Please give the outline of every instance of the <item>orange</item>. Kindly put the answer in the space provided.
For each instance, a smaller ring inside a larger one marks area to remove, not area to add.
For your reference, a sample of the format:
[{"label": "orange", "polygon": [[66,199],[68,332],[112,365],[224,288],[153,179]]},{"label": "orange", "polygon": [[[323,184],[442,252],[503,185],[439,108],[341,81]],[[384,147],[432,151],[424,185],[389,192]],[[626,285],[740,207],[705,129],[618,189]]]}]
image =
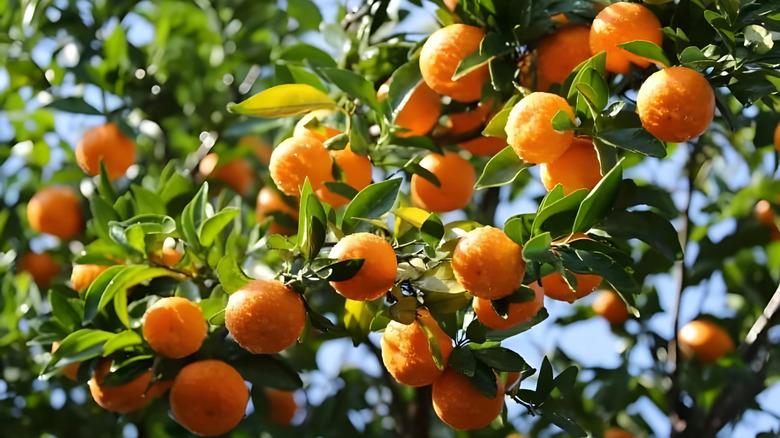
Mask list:
[{"label": "orange", "polygon": [[191,355],[199,350],[207,334],[207,325],[200,306],[186,298],[173,296],[160,299],[147,309],[144,315],[142,329],[143,337],[152,349],[162,357],[178,359]]},{"label": "orange", "polygon": [[432,385],[432,399],[434,411],[441,420],[452,428],[460,430],[470,430],[479,429],[487,426],[501,413],[504,403],[504,384],[501,379],[497,379],[497,388],[495,396],[491,398],[482,394],[467,377],[451,369],[447,369],[442,374]]},{"label": "orange", "polygon": [[539,287],[532,287],[535,293],[534,298],[530,301],[517,303],[513,302],[509,304],[506,319],[496,312],[489,300],[481,298],[474,298],[473,306],[476,316],[483,325],[491,329],[498,330],[505,330],[527,322],[534,318],[539,311],[543,306],[544,293]]},{"label": "orange", "polygon": [[226,434],[237,426],[243,418],[249,398],[249,392],[242,376],[236,369],[224,362],[217,360],[201,360],[190,364],[181,369],[174,380],[169,399],[172,414],[176,421],[186,429],[194,434],[204,436],[213,436]]},{"label": "orange", "polygon": [[[61,372],[64,376],[73,381],[77,380],[78,371],[80,366],[80,362],[74,362],[62,367]],[[53,353],[60,347],[60,342],[56,341],[52,343],[51,353]]]},{"label": "orange", "polygon": [[570,147],[558,158],[552,162],[540,164],[540,175],[542,183],[548,191],[553,189],[558,184],[562,184],[565,195],[580,189],[593,189],[601,179],[600,166],[596,149],[589,138],[578,137],[574,139]]},{"label": "orange", "polygon": [[[368,157],[356,154],[352,151],[348,144],[345,149],[341,150],[332,151],[331,155],[339,168],[342,181],[358,191],[366,187],[371,183],[372,175],[372,167]],[[329,190],[326,185],[317,190],[317,194],[320,199],[334,207],[339,207],[348,203],[350,199]]]},{"label": "orange", "polygon": [[448,134],[455,136],[474,132],[481,129],[484,124],[486,123],[496,107],[495,103],[491,100],[484,102],[480,102],[475,109],[458,113],[448,114],[447,119]]},{"label": "orange", "polygon": [[59,273],[61,269],[60,265],[46,252],[41,253],[31,252],[27,252],[19,260],[17,268],[18,272],[28,272],[37,285],[42,288],[48,287],[52,281]]},{"label": "orange", "polygon": [[520,373],[515,371],[516,372],[508,372],[504,374],[504,379],[505,387],[508,392],[515,389],[518,385],[520,381]]},{"label": "orange", "polygon": [[70,279],[73,289],[79,292],[85,292],[95,279],[103,272],[109,268],[109,266],[88,264],[80,265],[73,265],[73,267]]},{"label": "orange", "polygon": [[293,136],[297,137],[302,136],[311,136],[324,143],[327,140],[343,132],[340,130],[323,125],[321,120],[329,116],[332,112],[328,110],[316,110],[307,114],[298,121],[295,126]]},{"label": "orange", "polygon": [[626,305],[616,292],[609,290],[605,290],[599,294],[592,304],[592,308],[596,314],[606,319],[611,325],[616,326],[622,325],[628,318],[629,314]]},{"label": "orange", "polygon": [[408,325],[392,320],[386,327],[381,340],[382,359],[385,367],[395,380],[403,384],[414,387],[426,386],[432,384],[441,374],[443,370],[436,366],[426,330],[432,333],[439,351],[441,359],[441,367],[445,366],[453,349],[452,340],[440,327],[436,321],[426,309],[419,309],[417,313],[417,319]]},{"label": "orange", "polygon": [[273,151],[269,167],[271,177],[278,188],[287,195],[298,197],[305,180],[308,179],[313,189],[316,190],[323,186],[324,182],[332,180],[332,159],[328,151],[320,140],[310,135],[294,136],[283,141]]},{"label": "orange", "polygon": [[775,221],[774,212],[770,203],[765,200],[760,200],[756,205],[754,210],[757,221],[770,229],[770,237],[772,241],[780,240],[780,230]]},{"label": "orange", "polygon": [[678,333],[679,346],[682,352],[689,357],[694,356],[704,363],[713,363],[726,354],[734,350],[735,346],[733,340],[725,330],[715,323],[707,320],[694,320],[683,326]]},{"label": "orange", "polygon": [[451,11],[454,11],[458,3],[458,0],[444,0],[444,3],[447,8]]},{"label": "orange", "polygon": [[182,253],[173,248],[163,248],[162,253],[162,261],[165,266],[172,267],[176,265],[180,262],[183,257]]},{"label": "orange", "polygon": [[604,434],[604,438],[634,438],[634,435],[622,429],[615,427],[613,427],[606,430]]},{"label": "orange", "polygon": [[96,403],[105,410],[112,412],[124,414],[140,410],[150,402],[164,393],[169,388],[169,383],[161,381],[152,383],[152,371],[147,371],[130,381],[119,385],[109,385],[104,383],[104,379],[110,370],[111,364],[110,360],[103,360],[98,365],[92,377],[88,383],[91,395]]},{"label": "orange", "polygon": [[564,280],[562,274],[556,272],[542,277],[541,282],[546,296],[552,299],[560,301],[573,302],[578,299],[588,295],[600,284],[602,280],[600,276],[594,275],[573,273],[577,282],[576,291],[572,291],[568,285]]},{"label": "orange", "polygon": [[466,102],[472,102],[480,99],[483,85],[488,75],[488,66],[484,65],[456,80],[452,79],[460,63],[467,57],[478,50],[485,32],[480,28],[463,24],[452,24],[434,32],[424,43],[420,53],[420,69],[423,80],[432,90],[439,94],[448,96],[457,101]]},{"label": "orange", "polygon": [[774,135],[773,137],[774,141],[774,145],[776,149],[776,150],[780,151],[780,123],[779,121],[774,131]]},{"label": "orange", "polygon": [[297,410],[297,404],[292,391],[284,391],[267,388],[265,391],[266,398],[268,402],[269,411],[268,414],[271,421],[281,426],[285,426],[289,425],[294,417]]},{"label": "orange", "polygon": [[400,137],[421,136],[427,134],[437,123],[441,113],[441,108],[440,97],[422,81],[412,92],[406,103],[400,110],[395,120],[396,126],[403,129],[396,133]]},{"label": "orange", "polygon": [[452,255],[452,268],[457,281],[474,296],[490,300],[494,300],[510,295],[520,287],[525,273],[525,263],[522,257],[522,247],[510,239],[502,230],[487,225],[470,231],[460,239]]},{"label": "orange", "polygon": [[31,228],[35,231],[52,235],[64,240],[69,240],[78,235],[83,226],[83,221],[79,197],[74,190],[63,186],[50,186],[40,190],[30,199],[27,205],[27,217]]},{"label": "orange", "polygon": [[476,156],[493,156],[507,146],[506,140],[500,138],[494,137],[481,136],[473,139],[464,141],[459,144],[463,149],[467,150]]},{"label": "orange", "polygon": [[115,180],[123,176],[128,168],[135,162],[136,147],[134,142],[123,134],[116,124],[109,123],[88,130],[77,145],[75,151],[76,160],[79,166],[89,175],[93,176],[100,174],[100,162],[103,161],[110,179]]},{"label": "orange", "polygon": [[[275,189],[268,187],[263,187],[258,193],[255,212],[257,221],[260,223],[273,214],[284,214],[288,216],[290,220],[298,222],[298,213],[297,208],[289,204],[283,198]],[[295,233],[295,228],[291,228],[281,224],[274,220],[271,224],[268,231],[273,234],[283,234],[287,235]]]},{"label": "orange", "polygon": [[215,153],[210,153],[203,158],[199,165],[199,172],[202,178],[210,180],[218,181],[225,184],[238,194],[245,195],[252,187],[254,183],[254,176],[255,172],[249,162],[241,158],[233,159],[223,163],[219,163],[219,156]]},{"label": "orange", "polygon": [[562,84],[577,65],[591,57],[589,42],[590,29],[584,26],[570,26],[561,29],[543,38],[537,47],[536,54],[537,89],[544,91],[549,89],[552,84]]},{"label": "orange", "polygon": [[306,315],[302,297],[277,280],[252,280],[230,296],[225,311],[225,325],[230,333],[241,347],[254,354],[264,354],[277,353],[294,344],[301,334],[305,325]]},{"label": "orange", "polygon": [[606,67],[609,72],[624,74],[629,72],[630,64],[633,63],[645,69],[650,63],[649,59],[633,54],[617,46],[621,44],[637,40],[642,40],[661,45],[663,36],[660,23],[656,16],[647,8],[637,3],[619,2],[608,6],[598,13],[592,23],[589,38],[589,42],[592,54],[597,54],[606,51]]},{"label": "orange", "polygon": [[354,259],[363,259],[364,261],[358,272],[351,278],[343,281],[331,282],[331,286],[341,295],[351,300],[369,301],[379,298],[392,288],[396,278],[397,264],[396,256],[392,246],[387,241],[380,237],[369,233],[355,233],[344,237],[330,250],[329,258],[341,260]]},{"label": "orange", "polygon": [[253,150],[260,162],[267,166],[269,164],[271,155],[273,150],[272,146],[259,136],[253,135],[247,135],[239,138],[239,146],[246,146]]},{"label": "orange", "polygon": [[653,73],[641,86],[637,95],[637,110],[643,127],[660,140],[671,142],[680,142],[689,140],[702,134],[708,127],[714,118],[715,98],[711,85],[700,73],[685,67],[671,67]]},{"label": "orange", "polygon": [[552,119],[560,110],[568,114],[570,119],[574,122],[574,112],[565,99],[557,95],[543,92],[533,92],[522,99],[511,110],[505,128],[508,144],[512,146],[518,156],[526,162],[536,164],[554,161],[562,155],[572,143],[574,135],[572,131],[556,131],[552,125]]},{"label": "orange", "polygon": [[413,203],[417,206],[432,212],[447,212],[463,208],[470,202],[476,178],[475,170],[470,163],[455,152],[447,152],[443,155],[434,152],[426,156],[420,161],[419,165],[435,175],[438,179],[440,184],[438,187],[426,179],[416,174],[411,177],[411,196]]}]

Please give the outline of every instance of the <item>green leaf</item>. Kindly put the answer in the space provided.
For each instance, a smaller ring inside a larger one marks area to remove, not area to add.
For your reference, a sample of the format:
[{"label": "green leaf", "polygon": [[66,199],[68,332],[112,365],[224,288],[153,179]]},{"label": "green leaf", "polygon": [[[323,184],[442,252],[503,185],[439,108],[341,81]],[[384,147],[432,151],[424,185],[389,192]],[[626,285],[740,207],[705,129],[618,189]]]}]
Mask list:
[{"label": "green leaf", "polygon": [[433,360],[435,367],[440,370],[443,370],[446,364],[444,363],[438,339],[432,328],[427,326],[422,319],[418,319],[413,323],[419,324],[423,331],[424,331]]},{"label": "green leaf", "polygon": [[522,371],[531,368],[521,356],[515,352],[506,348],[500,347],[485,349],[479,349],[474,351],[477,360],[496,370],[503,371]]},{"label": "green leaf", "polygon": [[287,14],[296,20],[301,29],[306,30],[318,30],[319,26],[323,22],[323,18],[317,5],[312,0],[287,0]]},{"label": "green leaf", "polygon": [[234,257],[230,255],[226,255],[220,259],[216,272],[221,285],[228,294],[230,294],[236,291],[251,281],[253,280],[245,274]]},{"label": "green leaf", "polygon": [[66,296],[67,291],[73,294],[69,289],[57,286],[50,288],[49,295],[49,300],[52,310],[52,316],[60,322],[67,331],[72,331],[81,326],[81,315],[83,311],[80,306],[80,301],[77,297],[71,298]]},{"label": "green leaf", "polygon": [[113,69],[124,66],[128,61],[128,45],[124,30],[119,22],[106,40],[104,44],[105,61],[106,65],[109,69]]},{"label": "green leaf", "polygon": [[419,68],[419,58],[414,58],[397,69],[392,75],[387,97],[390,107],[393,123],[398,115],[410,98],[412,94],[421,81],[421,76]]},{"label": "green leaf", "polygon": [[533,222],[536,216],[536,213],[525,213],[527,214],[522,214],[511,217],[504,223],[504,231],[506,235],[516,243],[523,246],[533,235]]},{"label": "green leaf", "polygon": [[323,76],[351,97],[359,99],[376,111],[381,111],[373,85],[363,76],[348,70],[336,68],[323,67],[317,69]]},{"label": "green leaf", "polygon": [[227,107],[229,112],[251,116],[268,118],[287,117],[307,113],[314,110],[323,109],[332,109],[336,108],[336,102],[323,92],[313,86],[305,84],[283,84],[266,89],[239,103],[229,103]]},{"label": "green leaf", "polygon": [[478,50],[464,58],[458,65],[454,74],[451,79],[455,81],[485,65],[495,58],[511,52],[513,47],[505,43],[497,33],[491,32],[484,36]]},{"label": "green leaf", "polygon": [[529,165],[518,157],[511,146],[507,146],[491,158],[486,165],[476,183],[475,188],[477,190],[493,187],[497,187],[514,182],[518,177]]},{"label": "green leaf", "polygon": [[444,236],[445,230],[441,220],[436,214],[432,213],[428,217],[423,223],[420,228],[422,238],[431,248],[435,249],[438,247],[439,243]]},{"label": "green leaf", "polygon": [[211,246],[211,245],[219,234],[233,219],[237,217],[240,211],[237,207],[226,207],[202,223],[198,231],[199,240],[202,246],[207,247]]},{"label": "green leaf", "polygon": [[565,432],[566,432],[567,436],[576,437],[587,437],[588,433],[572,419],[562,413],[546,410],[542,412],[542,417],[553,423]]},{"label": "green leaf", "polygon": [[371,324],[376,314],[376,310],[371,302],[351,300],[347,299],[345,303],[344,310],[343,322],[346,329],[350,334],[354,345],[358,345],[367,339]]},{"label": "green leaf", "polygon": [[358,219],[372,219],[379,218],[383,215],[391,210],[397,199],[402,179],[396,178],[369,185],[359,192],[345,208],[342,224],[344,231],[348,233],[352,233],[370,229],[370,225]]},{"label": "green leaf", "polygon": [[362,155],[366,155],[368,152],[370,143],[371,143],[368,123],[362,115],[358,114],[353,114],[351,117],[351,124],[349,132],[349,138],[350,148],[355,154]]},{"label": "green leaf", "polygon": [[623,49],[634,54],[660,64],[665,67],[669,67],[671,63],[664,53],[662,48],[653,42],[641,40],[636,40],[620,44],[617,46]]},{"label": "green leaf", "polygon": [[86,102],[82,97],[68,97],[56,99],[45,106],[45,108],[50,108],[64,112],[93,115],[101,115],[102,113],[91,105]]},{"label": "green leaf", "polygon": [[774,43],[772,35],[765,27],[755,24],[751,24],[744,28],[745,46],[752,48],[754,52],[760,55],[763,55],[771,51],[774,46]]},{"label": "green leaf", "polygon": [[620,183],[622,179],[622,168],[623,158],[619,163],[603,177],[599,183],[590,191],[580,205],[572,228],[572,232],[582,232],[586,231],[605,216],[611,210],[617,196]]},{"label": "green leaf", "polygon": [[651,211],[626,211],[610,214],[605,221],[599,224],[597,228],[607,232],[613,237],[625,239],[635,238],[643,241],[658,251],[666,258],[671,261],[679,260],[683,256],[677,232],[669,221]]},{"label": "green leaf", "polygon": [[184,207],[181,217],[182,233],[185,241],[196,248],[200,247],[199,231],[207,216],[206,206],[208,205],[208,183],[205,181],[191,201]]},{"label": "green leaf", "polygon": [[301,388],[304,384],[295,370],[285,361],[281,357],[268,355],[249,355],[232,363],[242,376],[246,380],[258,387],[268,387],[290,391]]},{"label": "green leaf", "polygon": [[96,357],[100,356],[102,353],[103,346],[108,339],[112,338],[114,334],[106,331],[93,329],[81,329],[72,333],[62,340],[59,346],[41,372],[41,376],[48,375],[53,369]]},{"label": "green leaf", "polygon": [[559,192],[557,192],[559,185],[554,190],[548,193],[547,197],[542,202],[532,225],[532,230],[534,234],[538,233],[549,220],[552,223],[559,221],[562,226],[554,227],[556,229],[561,228],[565,231],[569,230],[568,226],[574,219],[574,212],[581,208],[581,205],[588,195],[588,191],[584,189],[578,190],[557,200],[553,201],[562,190],[562,186]]},{"label": "green leaf", "polygon": [[622,111],[623,104],[617,104],[612,106],[598,116],[595,122],[595,142],[614,147],[640,153],[644,155],[662,158],[666,156],[666,148],[664,143],[653,136],[643,128],[638,115],[632,111]]},{"label": "green leaf", "polygon": [[[168,269],[141,265],[119,265],[110,267],[96,278],[86,291],[85,296],[84,322],[89,324],[101,310],[118,295],[121,294],[126,305],[126,293],[128,288],[154,278],[168,276],[177,278],[182,275]],[[125,307],[123,313],[117,315],[124,324],[129,327],[129,318]]]},{"label": "green leaf", "polygon": [[502,138],[506,138],[505,127],[510,113],[515,104],[525,95],[523,94],[517,94],[519,95],[514,95],[507,101],[499,112],[494,115],[483,130],[482,135],[487,136]]},{"label": "green leaf", "polygon": [[462,347],[457,347],[452,351],[448,361],[449,366],[456,371],[469,377],[473,377],[476,371],[476,358],[474,354],[474,351],[469,348],[461,346]]},{"label": "green leaf", "polygon": [[563,132],[564,131],[575,130],[576,126],[570,117],[568,113],[560,109],[554,116],[552,120],[552,125],[554,130]]},{"label": "green leaf", "polygon": [[317,272],[318,276],[328,281],[345,281],[355,276],[363,265],[365,260],[363,259],[348,259],[346,260],[338,260],[332,263],[330,263],[318,269]]},{"label": "green leaf", "polygon": [[129,347],[139,346],[143,344],[143,340],[139,334],[132,330],[126,330],[116,334],[110,338],[108,340],[103,346],[103,356],[108,356],[117,351],[123,350]]},{"label": "green leaf", "polygon": [[310,260],[316,256],[324,243],[327,229],[327,219],[323,208],[319,200],[313,192],[311,185],[307,178],[302,188],[301,193],[299,211],[299,222],[298,227],[299,233],[298,246],[305,259]]},{"label": "green leaf", "polygon": [[166,211],[165,204],[160,197],[156,194],[138,185],[134,185],[130,187],[133,194],[133,202],[136,215],[145,214],[165,215]]},{"label": "green leaf", "polygon": [[542,263],[554,260],[551,250],[552,238],[549,232],[547,232],[536,236],[528,241],[523,248],[523,258],[528,261],[534,261]]}]

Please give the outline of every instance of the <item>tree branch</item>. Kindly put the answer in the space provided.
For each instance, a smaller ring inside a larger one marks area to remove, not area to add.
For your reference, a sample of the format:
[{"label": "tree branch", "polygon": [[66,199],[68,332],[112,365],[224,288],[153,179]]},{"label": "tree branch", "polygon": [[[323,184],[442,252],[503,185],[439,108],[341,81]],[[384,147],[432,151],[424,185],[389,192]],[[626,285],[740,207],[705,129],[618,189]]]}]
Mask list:
[{"label": "tree branch", "polygon": [[747,334],[745,339],[739,348],[739,352],[745,361],[750,361],[755,357],[760,341],[765,338],[767,333],[773,322],[777,320],[780,315],[780,286],[779,284],[770,300],[759,317],[755,322]]}]

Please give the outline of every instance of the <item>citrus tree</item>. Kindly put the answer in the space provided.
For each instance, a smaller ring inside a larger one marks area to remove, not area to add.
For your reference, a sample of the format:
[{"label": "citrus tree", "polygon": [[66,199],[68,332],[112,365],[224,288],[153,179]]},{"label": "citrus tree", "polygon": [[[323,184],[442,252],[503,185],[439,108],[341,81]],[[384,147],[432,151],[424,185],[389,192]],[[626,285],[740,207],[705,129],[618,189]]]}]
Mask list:
[{"label": "citrus tree", "polygon": [[[774,180],[780,147],[779,1],[608,2],[569,0],[370,1],[337,6],[307,0],[163,2],[70,2],[6,4],[0,48],[4,62],[2,195],[2,354],[4,393],[0,414],[14,435],[136,435],[413,436],[713,436],[740,426],[743,413],[764,408],[758,397],[778,376],[777,348],[769,335],[780,304],[780,182]],[[574,327],[595,316],[606,320],[621,343],[618,367],[593,366],[574,359],[557,342],[533,358],[513,346],[532,342],[542,326]],[[362,366],[323,370],[341,361],[329,346],[352,343]],[[722,306],[706,305],[719,294]]]}]

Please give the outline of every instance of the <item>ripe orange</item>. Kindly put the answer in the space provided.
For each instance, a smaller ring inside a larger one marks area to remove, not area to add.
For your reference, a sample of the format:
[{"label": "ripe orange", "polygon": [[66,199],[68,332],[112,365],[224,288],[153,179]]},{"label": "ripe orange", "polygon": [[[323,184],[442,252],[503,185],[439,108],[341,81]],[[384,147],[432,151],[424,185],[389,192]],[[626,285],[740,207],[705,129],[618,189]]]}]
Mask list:
[{"label": "ripe orange", "polygon": [[173,248],[163,248],[162,253],[162,261],[165,266],[172,267],[176,265],[180,262],[183,257],[183,253],[180,252]]},{"label": "ripe orange", "polygon": [[663,37],[659,20],[649,9],[638,3],[618,2],[610,5],[599,12],[592,23],[589,38],[591,52],[595,54],[605,51],[607,56],[606,63],[607,70],[614,73],[625,74],[629,72],[630,62],[638,66],[644,68],[651,62],[646,58],[636,55],[618,47],[621,44],[637,40],[642,40],[661,45]]},{"label": "ripe orange", "polygon": [[479,429],[487,426],[501,413],[504,403],[504,384],[501,379],[497,379],[497,390],[495,396],[491,398],[484,395],[472,384],[467,377],[451,369],[447,369],[442,374],[432,385],[432,399],[434,411],[441,420],[452,428],[460,430],[470,430]]},{"label": "ripe orange", "polygon": [[35,231],[52,235],[64,240],[68,240],[78,235],[82,228],[83,222],[79,198],[75,191],[67,187],[61,186],[50,186],[40,190],[29,200],[27,207],[27,217],[31,228]]},{"label": "ripe orange", "polygon": [[218,181],[225,184],[238,194],[242,195],[246,195],[253,185],[255,172],[249,162],[241,158],[233,159],[223,163],[219,163],[219,156],[215,153],[210,153],[203,158],[199,164],[199,172],[201,177],[209,180]]},{"label": "ripe orange", "polygon": [[517,303],[510,303],[507,313],[507,317],[504,318],[496,312],[489,300],[475,297],[473,301],[473,306],[476,316],[483,325],[491,329],[498,330],[503,330],[511,328],[527,322],[534,318],[539,311],[543,306],[543,301],[544,295],[542,289],[537,287],[533,287],[535,294],[534,299],[530,301]]},{"label": "ripe orange", "polygon": [[780,240],[780,230],[775,221],[774,212],[770,203],[765,200],[760,200],[756,205],[754,210],[757,221],[770,229],[770,237],[772,241]]},{"label": "ripe orange", "polygon": [[452,259],[452,268],[458,282],[475,297],[491,300],[497,299],[510,295],[520,287],[525,273],[525,263],[522,257],[522,247],[510,239],[502,230],[488,226],[484,226],[471,231],[461,238],[453,252]]},{"label": "ripe orange", "polygon": [[70,279],[73,289],[79,292],[85,292],[95,279],[103,272],[109,268],[109,266],[88,264],[80,265],[78,264],[73,266],[73,267]]},{"label": "ripe orange", "polygon": [[292,391],[285,391],[267,388],[265,391],[266,398],[268,402],[269,411],[268,414],[271,421],[281,426],[285,426],[289,425],[294,417],[297,410],[297,404]]},{"label": "ripe orange", "polygon": [[178,359],[191,355],[199,350],[207,334],[207,325],[200,307],[195,303],[183,297],[167,297],[161,299],[148,308],[144,314],[142,330],[144,338],[151,348],[162,357]]},{"label": "ripe orange", "polygon": [[634,438],[634,435],[622,429],[615,427],[613,427],[606,430],[604,434],[604,438]]},{"label": "ripe orange", "polygon": [[536,51],[537,90],[547,91],[553,83],[562,84],[575,67],[591,56],[589,41],[590,29],[584,26],[570,26],[561,29],[543,38],[538,44]]},{"label": "ripe orange", "polygon": [[[263,221],[274,213],[281,213],[287,215],[292,221],[298,221],[298,212],[296,208],[286,202],[282,197],[275,189],[268,187],[263,187],[258,193],[256,204],[256,218],[259,223]],[[295,233],[296,229],[288,227],[279,223],[274,220],[269,227],[269,232],[273,234],[283,234],[287,235]]]},{"label": "ripe orange", "polygon": [[616,326],[622,325],[629,317],[627,306],[616,292],[609,290],[605,290],[599,294],[592,304],[592,308],[596,314],[606,319],[611,325]]},{"label": "ripe orange", "polygon": [[467,150],[476,156],[493,156],[507,146],[506,140],[500,138],[494,137],[481,136],[470,140],[464,141],[459,144],[462,148]]},{"label": "ripe orange", "polygon": [[286,195],[298,197],[302,186],[307,177],[312,187],[315,191],[323,186],[324,182],[332,180],[332,159],[328,151],[320,140],[310,135],[294,136],[283,141],[274,149],[269,166],[270,174],[277,187]]},{"label": "ripe orange", "polygon": [[434,32],[425,42],[420,53],[420,69],[423,80],[434,91],[439,94],[448,96],[457,101],[468,102],[479,100],[482,93],[482,87],[488,75],[488,68],[485,64],[457,80],[452,80],[458,66],[462,60],[478,50],[485,33],[482,29],[472,26],[461,24],[452,24]]},{"label": "ripe orange", "polygon": [[311,136],[324,143],[327,140],[341,133],[340,130],[326,126],[321,121],[332,113],[330,110],[316,110],[307,114],[298,121],[295,126],[293,135],[294,137],[305,136]]},{"label": "ripe orange", "polygon": [[427,134],[437,123],[441,113],[441,106],[440,97],[422,81],[412,92],[410,97],[400,110],[395,121],[396,126],[405,129],[400,131],[396,134],[400,137],[421,136]]},{"label": "ripe orange", "polygon": [[385,367],[395,380],[403,384],[414,387],[426,386],[432,384],[443,372],[436,365],[426,332],[426,329],[432,333],[438,347],[440,354],[442,366],[446,365],[453,348],[451,339],[440,327],[436,321],[426,309],[419,309],[417,313],[417,319],[408,325],[392,320],[386,327],[381,340],[382,359]]},{"label": "ripe orange", "polygon": [[527,162],[536,164],[554,161],[562,155],[571,145],[574,136],[573,131],[556,131],[552,125],[552,119],[560,111],[566,111],[573,123],[574,119],[574,112],[565,99],[557,95],[543,92],[533,92],[522,99],[514,106],[509,115],[505,129],[507,136],[507,140],[520,158]]},{"label": "ripe orange", "polygon": [[264,354],[277,353],[294,344],[301,334],[305,325],[306,315],[303,301],[300,295],[276,280],[252,280],[230,296],[225,311],[225,324],[230,333],[241,347],[254,354]]},{"label": "ripe orange", "polygon": [[[78,371],[80,366],[80,362],[76,362],[67,365],[62,368],[61,372],[64,376],[73,381],[77,380]],[[52,354],[60,347],[60,342],[56,341],[52,343],[51,352]]]},{"label": "ripe orange", "polygon": [[708,127],[714,118],[715,98],[711,85],[700,73],[686,67],[677,66],[664,69],[654,73],[642,84],[637,95],[637,111],[644,128],[660,140],[672,142],[680,142],[689,140],[702,134]]},{"label": "ripe orange", "polygon": [[774,141],[774,145],[776,149],[776,150],[780,151],[780,123],[779,121],[774,131],[774,138],[773,136]]},{"label": "ripe orange", "polygon": [[243,418],[249,398],[249,392],[242,376],[236,369],[224,362],[217,360],[201,360],[190,364],[182,368],[174,380],[169,399],[171,410],[176,421],[186,429],[197,435],[212,436],[226,434],[237,426]]},{"label": "ripe orange", "polygon": [[413,203],[417,206],[432,212],[447,212],[463,208],[470,202],[476,178],[475,170],[470,163],[455,152],[447,152],[443,155],[432,153],[426,156],[420,161],[419,165],[434,174],[438,179],[440,183],[439,187],[419,175],[413,175],[411,179],[411,196]]},{"label": "ripe orange", "polygon": [[577,137],[573,141],[570,147],[558,158],[552,162],[540,164],[540,176],[543,184],[548,191],[553,189],[558,184],[562,184],[565,195],[580,189],[593,189],[601,179],[600,165],[595,147],[589,138]]},{"label": "ripe orange", "polygon": [[726,354],[734,350],[735,346],[733,341],[729,334],[722,328],[713,322],[706,320],[695,320],[690,322],[680,329],[678,336],[681,351],[688,357],[694,356],[704,363],[713,363]]},{"label": "ripe orange", "polygon": [[450,135],[460,135],[474,132],[481,129],[497,107],[493,100],[484,102],[480,102],[475,109],[458,113],[448,114],[446,126]]},{"label": "ripe orange", "polygon": [[562,274],[556,272],[545,276],[541,280],[545,295],[552,299],[560,301],[573,302],[578,299],[588,295],[601,283],[602,279],[599,275],[581,274],[573,273],[577,281],[576,291],[572,291],[564,280]]},{"label": "ripe orange", "polygon": [[[332,151],[331,154],[340,170],[342,180],[356,190],[359,191],[366,187],[371,183],[372,175],[372,170],[371,163],[366,156],[359,155],[351,151],[351,149],[348,144],[345,149],[341,150]],[[336,208],[348,203],[349,199],[334,192],[330,191],[324,184],[317,192],[317,196],[323,201]]]},{"label": "ripe orange", "polygon": [[392,288],[396,278],[397,264],[396,255],[390,243],[378,236],[368,233],[355,233],[344,237],[330,250],[329,258],[341,260],[354,259],[364,259],[363,263],[357,274],[347,280],[329,283],[341,295],[351,300],[369,301],[379,298]]},{"label": "ripe orange", "polygon": [[19,260],[17,268],[18,272],[28,272],[37,285],[42,288],[48,287],[61,270],[61,266],[47,252],[39,253],[30,251],[24,254]]},{"label": "ripe orange", "polygon": [[91,129],[86,132],[76,147],[75,154],[78,165],[90,176],[98,175],[100,171],[100,162],[103,161],[110,179],[115,180],[123,176],[128,168],[135,162],[136,147],[134,142],[123,134],[116,124],[109,123]]},{"label": "ripe orange", "polygon": [[169,388],[169,382],[159,381],[152,384],[152,371],[147,371],[129,382],[113,386],[104,383],[104,379],[110,370],[111,361],[105,360],[100,362],[88,384],[92,397],[97,404],[107,411],[124,414],[140,410],[150,402],[164,393]]}]

